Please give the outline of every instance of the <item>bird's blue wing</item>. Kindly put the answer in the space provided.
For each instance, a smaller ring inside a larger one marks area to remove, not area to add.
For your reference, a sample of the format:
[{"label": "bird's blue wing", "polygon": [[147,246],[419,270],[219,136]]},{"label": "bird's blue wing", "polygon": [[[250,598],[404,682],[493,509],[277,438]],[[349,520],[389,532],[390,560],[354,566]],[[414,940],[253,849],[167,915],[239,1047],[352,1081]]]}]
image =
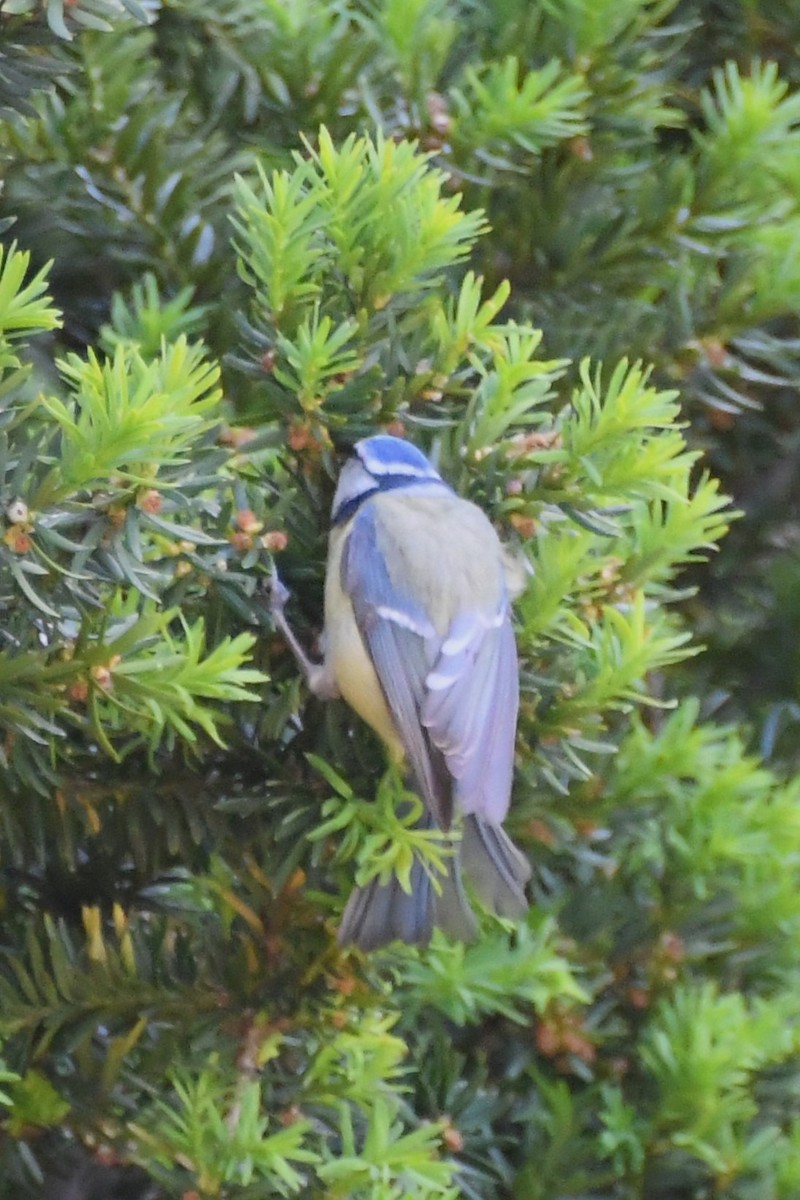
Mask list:
[{"label": "bird's blue wing", "polygon": [[425,681],[438,655],[441,639],[421,606],[393,584],[378,542],[372,507],[367,503],[355,517],[342,554],[341,565],[341,584],[352,605],[357,625],[368,652],[421,795],[440,828],[447,830],[452,823],[452,783],[442,754],[433,743],[419,716],[426,696]]},{"label": "bird's blue wing", "polygon": [[453,622],[432,671],[427,676],[420,718],[434,745],[441,751],[454,782],[455,801],[465,814],[478,814],[499,825],[508,810],[512,780],[518,701],[518,669],[516,648],[507,599],[503,594],[495,613],[462,613]]}]

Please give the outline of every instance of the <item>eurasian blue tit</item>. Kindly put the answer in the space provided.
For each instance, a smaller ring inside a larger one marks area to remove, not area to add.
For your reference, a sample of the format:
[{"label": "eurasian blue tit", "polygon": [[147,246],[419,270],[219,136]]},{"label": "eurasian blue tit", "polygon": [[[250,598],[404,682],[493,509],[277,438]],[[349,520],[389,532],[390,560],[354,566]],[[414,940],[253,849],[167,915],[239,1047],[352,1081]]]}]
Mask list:
[{"label": "eurasian blue tit", "polygon": [[354,890],[345,908],[338,940],[369,950],[395,939],[424,945],[436,924],[452,936],[470,941],[478,929],[462,885],[462,867],[481,901],[498,915],[519,919],[528,909],[524,888],[530,874],[529,863],[501,828],[510,800],[518,703],[518,669],[503,548],[488,518],[477,506],[457,496],[420,451],[399,438],[381,435],[358,441],[340,476],[333,503],[325,591],[324,662],[310,664],[278,612],[278,616],[316,694],[342,697],[380,735],[394,761],[402,763],[425,806],[425,823],[445,831],[462,826],[447,876],[437,890],[420,862],[413,867],[411,895],[394,879],[385,884],[376,879]]}]

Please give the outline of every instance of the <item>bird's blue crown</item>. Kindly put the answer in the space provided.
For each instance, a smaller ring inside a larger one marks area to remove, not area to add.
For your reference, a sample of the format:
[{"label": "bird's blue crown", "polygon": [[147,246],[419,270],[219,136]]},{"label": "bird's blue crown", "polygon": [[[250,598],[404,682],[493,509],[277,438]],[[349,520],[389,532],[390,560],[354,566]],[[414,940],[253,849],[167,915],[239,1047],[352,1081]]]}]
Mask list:
[{"label": "bird's blue crown", "polygon": [[410,443],[399,438],[388,435],[377,435],[357,442],[353,450],[367,471],[378,481],[391,477],[402,476],[412,480],[417,479],[441,480],[439,474],[421,451]]},{"label": "bird's blue crown", "polygon": [[439,484],[443,489],[448,487],[422,452],[406,441],[389,435],[377,435],[355,443],[352,457],[342,471],[334,500],[332,516],[333,524],[339,524],[350,519],[365,500],[378,493],[419,484]]}]

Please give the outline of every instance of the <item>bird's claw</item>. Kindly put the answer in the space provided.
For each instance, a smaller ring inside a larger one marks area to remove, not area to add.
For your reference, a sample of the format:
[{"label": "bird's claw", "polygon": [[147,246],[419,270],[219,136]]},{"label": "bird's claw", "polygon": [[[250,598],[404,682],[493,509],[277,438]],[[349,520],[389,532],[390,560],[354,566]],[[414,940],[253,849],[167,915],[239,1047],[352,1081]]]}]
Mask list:
[{"label": "bird's claw", "polygon": [[290,592],[280,579],[277,568],[273,565],[270,577],[266,584],[266,590],[268,591],[271,616],[279,625],[284,616],[284,610],[290,596]]}]

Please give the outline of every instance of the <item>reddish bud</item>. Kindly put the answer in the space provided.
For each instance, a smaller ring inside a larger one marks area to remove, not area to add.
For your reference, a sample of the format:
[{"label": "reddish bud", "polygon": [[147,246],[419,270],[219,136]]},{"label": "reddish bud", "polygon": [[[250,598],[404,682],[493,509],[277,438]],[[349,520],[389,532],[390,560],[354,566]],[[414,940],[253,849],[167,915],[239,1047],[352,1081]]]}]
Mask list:
[{"label": "reddish bud", "polygon": [[677,963],[682,962],[685,958],[686,951],[683,939],[677,934],[671,931],[666,931],[661,935],[660,942],[660,949],[663,957]]},{"label": "reddish bud", "polygon": [[522,513],[512,513],[509,519],[511,526],[524,538],[531,538],[535,536],[537,528],[537,524],[534,518],[527,516]]},{"label": "reddish bud", "polygon": [[558,1030],[553,1024],[543,1021],[539,1021],[536,1027],[536,1041],[537,1047],[541,1053],[547,1057],[554,1057],[558,1052],[560,1044],[560,1039]]},{"label": "reddish bud", "polygon": [[237,528],[241,531],[250,534],[259,532],[263,527],[263,522],[258,520],[252,510],[248,509],[241,509],[237,512],[235,520]]},{"label": "reddish bud", "polygon": [[282,531],[275,530],[263,534],[260,540],[263,547],[268,551],[272,553],[283,551],[288,544],[288,537],[286,533]]},{"label": "reddish bud", "polygon": [[430,124],[437,134],[445,136],[449,133],[452,122],[446,99],[439,93],[431,90],[426,97],[426,105]]},{"label": "reddish bud", "polygon": [[108,691],[113,687],[113,682],[110,669],[105,665],[96,665],[91,668],[90,673],[95,683],[104,691]]},{"label": "reddish bud", "polygon": [[121,528],[125,521],[127,513],[127,507],[120,504],[112,504],[106,510],[106,517],[110,524],[115,528]]},{"label": "reddish bud", "polygon": [[306,424],[293,425],[290,430],[288,440],[290,448],[297,453],[312,448],[315,443],[310,427]]},{"label": "reddish bud", "polygon": [[629,1003],[635,1008],[643,1010],[649,1007],[650,1003],[650,994],[648,989],[640,986],[628,988],[627,996]]},{"label": "reddish bud", "polygon": [[721,340],[712,336],[703,340],[701,344],[710,365],[717,369],[725,366],[728,360],[729,356],[727,348]]},{"label": "reddish bud", "polygon": [[138,495],[137,500],[138,507],[143,511],[154,515],[159,513],[162,507],[163,500],[160,492],[157,489],[151,488],[143,491]]},{"label": "reddish bud", "polygon": [[535,817],[526,823],[525,830],[528,835],[535,840],[548,847],[553,845],[556,839],[554,833],[544,821]]},{"label": "reddish bud", "polygon": [[75,703],[83,703],[88,699],[89,687],[88,682],[84,679],[78,679],[68,688],[68,695],[71,701]]},{"label": "reddish bud", "polygon": [[464,1139],[462,1133],[454,1126],[448,1123],[444,1125],[442,1132],[442,1140],[447,1150],[451,1153],[460,1153],[464,1147]]},{"label": "reddish bud", "polygon": [[279,1119],[282,1126],[287,1127],[292,1125],[303,1119],[302,1110],[296,1105],[291,1105],[280,1114]]},{"label": "reddish bud", "polygon": [[582,162],[591,162],[593,159],[593,149],[590,141],[586,136],[580,135],[573,138],[569,143],[569,147],[573,155]]},{"label": "reddish bud", "polygon": [[16,554],[26,554],[31,550],[33,544],[27,532],[20,525],[13,525],[6,532],[3,539],[6,545]]},{"label": "reddish bud", "polygon": [[562,438],[559,431],[534,431],[527,434],[516,436],[506,450],[506,456],[510,461],[537,450],[549,449],[562,444]]},{"label": "reddish bud", "polygon": [[709,424],[716,430],[722,432],[727,432],[735,426],[736,422],[736,414],[723,410],[711,405],[707,405],[706,408]]},{"label": "reddish bud", "polygon": [[255,435],[255,431],[252,427],[238,426],[226,426],[221,431],[218,437],[219,444],[230,446],[236,449],[252,439]]}]

